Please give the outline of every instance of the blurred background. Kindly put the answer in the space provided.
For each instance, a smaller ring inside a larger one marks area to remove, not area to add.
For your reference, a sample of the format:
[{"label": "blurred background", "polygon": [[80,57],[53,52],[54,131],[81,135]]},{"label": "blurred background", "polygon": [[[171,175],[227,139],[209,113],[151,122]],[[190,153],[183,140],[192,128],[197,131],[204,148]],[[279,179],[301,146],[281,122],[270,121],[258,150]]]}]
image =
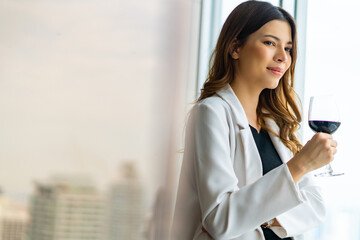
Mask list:
[{"label": "blurred background", "polygon": [[[73,239],[120,240],[169,239],[168,235],[182,157],[184,134],[187,113],[197,96],[207,74],[209,58],[222,25],[229,13],[242,1],[228,0],[154,0],[150,1],[106,0],[0,0],[0,240],[32,240]],[[346,173],[342,177],[317,179],[323,190],[329,212],[326,221],[322,226],[307,233],[307,239],[333,240],[338,239],[360,240],[360,225],[359,162],[356,150],[358,129],[354,127],[359,116],[357,94],[360,84],[357,73],[360,51],[356,46],[359,2],[355,0],[277,0],[269,2],[287,9],[297,19],[299,39],[299,56],[296,74],[296,89],[303,103],[304,122],[301,130],[303,144],[313,135],[307,124],[307,113],[310,95],[335,93],[339,100],[342,124],[334,137],[340,143],[333,168]]]}]

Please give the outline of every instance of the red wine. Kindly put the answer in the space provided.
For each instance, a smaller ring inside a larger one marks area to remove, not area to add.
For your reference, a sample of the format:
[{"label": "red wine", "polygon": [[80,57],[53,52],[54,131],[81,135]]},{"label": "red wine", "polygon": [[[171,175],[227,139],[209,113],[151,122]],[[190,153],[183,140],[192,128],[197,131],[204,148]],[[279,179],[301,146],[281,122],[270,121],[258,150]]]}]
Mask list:
[{"label": "red wine", "polygon": [[338,128],[340,126],[341,122],[325,121],[309,121],[309,125],[312,130],[316,132],[322,132],[330,134],[334,133]]}]

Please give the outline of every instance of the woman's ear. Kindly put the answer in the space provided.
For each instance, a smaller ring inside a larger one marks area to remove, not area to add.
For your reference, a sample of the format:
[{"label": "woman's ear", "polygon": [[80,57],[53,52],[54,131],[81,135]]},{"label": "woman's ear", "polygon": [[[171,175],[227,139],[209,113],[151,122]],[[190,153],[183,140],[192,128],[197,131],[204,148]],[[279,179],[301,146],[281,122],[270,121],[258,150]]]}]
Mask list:
[{"label": "woman's ear", "polygon": [[237,59],[239,59],[239,55],[240,47],[238,47],[238,40],[234,40],[231,45],[230,50],[230,54],[232,58],[236,60]]}]

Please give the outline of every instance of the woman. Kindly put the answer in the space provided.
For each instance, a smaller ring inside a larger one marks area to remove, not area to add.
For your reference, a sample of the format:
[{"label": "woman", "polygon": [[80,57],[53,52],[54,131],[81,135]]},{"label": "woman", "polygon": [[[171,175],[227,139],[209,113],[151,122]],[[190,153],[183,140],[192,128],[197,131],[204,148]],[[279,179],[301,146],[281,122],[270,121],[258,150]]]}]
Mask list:
[{"label": "woman", "polygon": [[241,4],[233,10],[224,24],[217,43],[208,77],[202,89],[201,95],[191,112],[187,129],[184,158],[181,173],[172,232],[173,239],[235,239],[239,240],[282,239],[303,239],[303,232],[319,225],[324,219],[325,211],[319,188],[313,184],[311,171],[327,164],[333,160],[337,144],[329,134],[317,133],[303,148],[295,134],[300,125],[301,117],[295,98],[295,93],[293,88],[297,41],[295,23],[292,17],[282,9],[265,2],[250,1]]}]

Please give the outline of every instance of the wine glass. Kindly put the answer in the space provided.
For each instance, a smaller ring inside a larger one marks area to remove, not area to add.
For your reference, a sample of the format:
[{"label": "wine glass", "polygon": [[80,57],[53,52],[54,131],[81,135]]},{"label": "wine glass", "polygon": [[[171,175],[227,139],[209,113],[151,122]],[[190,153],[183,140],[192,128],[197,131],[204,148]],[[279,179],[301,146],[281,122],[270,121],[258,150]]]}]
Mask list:
[{"label": "wine glass", "polygon": [[[322,132],[332,134],[337,130],[341,123],[340,118],[339,110],[336,103],[334,95],[324,95],[322,96],[313,96],[310,98],[309,115],[309,125],[311,129],[315,132]],[[345,173],[334,173],[334,172],[330,164],[325,166],[326,171],[321,173],[315,174],[315,176],[339,176]]]}]

